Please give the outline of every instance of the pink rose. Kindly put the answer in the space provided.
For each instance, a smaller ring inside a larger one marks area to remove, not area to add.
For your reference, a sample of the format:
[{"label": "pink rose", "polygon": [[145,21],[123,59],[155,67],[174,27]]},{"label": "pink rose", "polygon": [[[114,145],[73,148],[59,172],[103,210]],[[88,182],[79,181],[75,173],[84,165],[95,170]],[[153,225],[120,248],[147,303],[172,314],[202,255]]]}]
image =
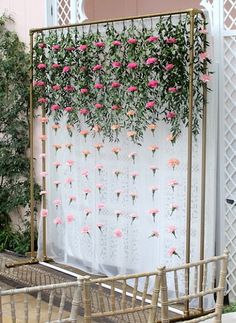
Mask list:
[{"label": "pink rose", "polygon": [[94,86],[95,89],[102,89],[104,86],[100,83],[96,83]]},{"label": "pink rose", "polygon": [[59,85],[53,85],[52,88],[54,91],[57,91],[61,89],[61,86]]},{"label": "pink rose", "polygon": [[80,45],[78,49],[83,52],[83,51],[87,50],[88,46],[84,44]]},{"label": "pink rose", "polygon": [[84,109],[80,109],[80,114],[83,115],[87,115],[89,112],[89,110],[85,108]]},{"label": "pink rose", "polygon": [[155,88],[159,85],[159,81],[155,80],[152,80],[148,82],[148,87]]},{"label": "pink rose", "polygon": [[38,102],[41,103],[45,103],[49,100],[46,98],[41,97],[41,98],[38,99]]},{"label": "pink rose", "polygon": [[151,65],[157,62],[157,59],[155,57],[151,57],[147,59],[145,63],[148,65]]},{"label": "pink rose", "polygon": [[175,87],[170,87],[169,89],[168,87],[168,92],[171,93],[176,93],[177,92],[177,88]]},{"label": "pink rose", "polygon": [[138,66],[138,64],[134,62],[129,63],[127,66],[129,69],[136,69]]},{"label": "pink rose", "polygon": [[46,68],[46,64],[41,63],[37,65],[37,68],[40,69],[45,69]]},{"label": "pink rose", "polygon": [[59,110],[60,106],[56,104],[55,104],[51,106],[51,110],[54,111],[55,111]]},{"label": "pink rose", "polygon": [[99,103],[96,103],[95,106],[96,109],[100,109],[104,107],[104,105]]},{"label": "pink rose", "polygon": [[71,69],[71,67],[70,66],[66,66],[64,67],[62,72],[65,73],[69,72]]},{"label": "pink rose", "polygon": [[127,89],[129,93],[130,92],[134,92],[138,90],[139,89],[135,86],[131,86]]},{"label": "pink rose", "polygon": [[167,71],[169,71],[173,69],[174,68],[174,64],[167,64],[164,69]]},{"label": "pink rose", "polygon": [[75,89],[75,87],[70,85],[68,85],[64,87],[64,90],[68,92],[73,92]]},{"label": "pink rose", "polygon": [[80,91],[83,95],[84,94],[88,93],[88,89],[87,88],[84,88],[80,89]]},{"label": "pink rose", "polygon": [[115,62],[112,62],[112,66],[115,68],[117,68],[121,67],[122,63],[121,65],[121,62],[117,61],[113,61]]},{"label": "pink rose", "polygon": [[98,64],[99,65],[95,65],[93,68],[93,71],[101,70],[102,68],[102,66]]},{"label": "pink rose", "polygon": [[120,46],[121,44],[121,42],[117,40],[116,40],[111,43],[115,46]]},{"label": "pink rose", "polygon": [[44,43],[39,43],[38,46],[38,48],[46,48],[46,44]]},{"label": "pink rose", "polygon": [[96,42],[93,44],[97,47],[101,48],[105,47],[105,43],[103,42]]},{"label": "pink rose", "polygon": [[149,101],[148,103],[147,101],[146,108],[153,108],[155,106],[156,102],[154,101]]},{"label": "pink rose", "polygon": [[61,49],[61,46],[58,44],[54,44],[56,45],[52,45],[52,50],[57,51]]},{"label": "pink rose", "polygon": [[137,39],[133,38],[130,38],[130,40],[129,38],[127,42],[130,44],[136,44],[137,43]]},{"label": "pink rose", "polygon": [[62,66],[60,64],[56,63],[55,63],[51,65],[51,67],[57,69],[55,68],[60,68]]},{"label": "pink rose", "polygon": [[170,120],[176,117],[176,113],[171,111],[170,111],[166,113],[166,117],[169,121]]},{"label": "pink rose", "polygon": [[177,42],[177,39],[173,37],[168,37],[170,38],[166,38],[165,42],[168,44],[172,44]]},{"label": "pink rose", "polygon": [[118,88],[122,85],[118,82],[112,82],[111,86],[114,88]]},{"label": "pink rose", "polygon": [[149,36],[151,37],[147,38],[147,41],[150,42],[156,42],[159,38],[155,36]]}]

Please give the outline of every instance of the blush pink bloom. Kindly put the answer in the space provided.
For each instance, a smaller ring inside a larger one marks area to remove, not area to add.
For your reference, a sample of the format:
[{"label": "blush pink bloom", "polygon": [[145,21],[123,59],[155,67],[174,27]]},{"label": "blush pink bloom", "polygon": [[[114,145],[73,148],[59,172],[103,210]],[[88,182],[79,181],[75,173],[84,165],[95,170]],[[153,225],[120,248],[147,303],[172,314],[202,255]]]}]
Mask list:
[{"label": "blush pink bloom", "polygon": [[104,105],[99,103],[96,103],[95,106],[96,109],[100,109],[104,107]]},{"label": "blush pink bloom", "polygon": [[170,205],[171,211],[170,216],[172,216],[174,212],[178,209],[178,205],[174,203],[170,203],[172,204]]},{"label": "blush pink bloom", "polygon": [[88,93],[88,89],[86,88],[82,88],[81,90],[80,88],[80,93],[84,94]]},{"label": "blush pink bloom", "polygon": [[72,214],[68,214],[66,217],[67,223],[72,223],[75,219],[74,215]]},{"label": "blush pink bloom", "polygon": [[95,42],[94,45],[99,48],[101,48],[105,47],[105,43],[103,42]]},{"label": "blush pink bloom", "polygon": [[134,165],[135,163],[135,159],[137,155],[137,153],[135,152],[130,152],[132,153],[128,154],[128,158],[132,159],[133,163]]},{"label": "blush pink bloom", "polygon": [[174,179],[173,180],[169,181],[168,185],[171,186],[172,190],[174,191],[175,187],[180,184]]},{"label": "blush pink bloom", "polygon": [[99,83],[96,83],[94,86],[95,89],[102,89],[104,87],[103,84]]},{"label": "blush pink bloom", "polygon": [[131,219],[131,226],[135,220],[138,219],[138,215],[135,213],[133,213],[130,215]]},{"label": "blush pink bloom", "polygon": [[88,217],[92,212],[92,210],[88,208],[87,208],[85,209],[84,210],[85,216]]},{"label": "blush pink bloom", "polygon": [[199,31],[201,34],[207,34],[208,33],[207,29],[206,29],[202,27],[201,27]]},{"label": "blush pink bloom", "polygon": [[114,236],[119,238],[123,236],[121,235],[123,235],[121,230],[117,228],[117,229],[114,230]]},{"label": "blush pink bloom", "polygon": [[158,189],[159,188],[155,186],[151,186],[150,189],[152,193],[152,198],[154,201],[155,194]]},{"label": "blush pink bloom", "polygon": [[85,108],[79,110],[81,115],[85,115],[84,116],[88,114],[89,114],[89,110]]},{"label": "blush pink bloom", "polygon": [[64,87],[64,90],[67,92],[71,92],[75,91],[75,87],[70,85],[68,85]]},{"label": "blush pink bloom", "polygon": [[116,210],[115,213],[117,220],[118,220],[122,213],[120,210]]},{"label": "blush pink bloom", "polygon": [[56,217],[53,222],[54,222],[54,224],[58,225],[63,223],[61,218],[60,217]]},{"label": "blush pink bloom", "polygon": [[70,167],[70,170],[71,168],[74,164],[74,160],[67,160],[66,165]]},{"label": "blush pink bloom", "polygon": [[97,183],[96,186],[97,190],[98,188],[99,193],[101,193],[101,191],[104,186],[103,184],[99,183]]},{"label": "blush pink bloom", "polygon": [[[73,146],[73,144],[72,143],[68,143],[64,145],[66,146],[65,147],[69,149],[71,152],[71,150]],[[68,125],[66,126],[68,127]],[[68,129],[69,129],[70,128],[68,128]]]},{"label": "blush pink bloom", "polygon": [[172,225],[168,225],[170,226],[168,227],[167,231],[175,236],[176,239],[176,226]]},{"label": "blush pink bloom", "polygon": [[130,44],[135,44],[139,41],[138,40],[134,38],[130,38],[130,40],[129,38],[127,42]]},{"label": "blush pink bloom", "polygon": [[135,62],[131,62],[126,66],[130,69],[136,69],[138,66],[139,65]]},{"label": "blush pink bloom", "polygon": [[53,45],[52,46],[52,50],[57,51],[61,49],[61,46],[59,44],[55,44]]},{"label": "blush pink bloom", "polygon": [[55,63],[50,66],[55,69],[62,67],[61,66],[61,65],[57,63]]},{"label": "blush pink bloom", "polygon": [[[118,105],[114,105],[110,108],[115,111],[120,110],[121,110],[121,107]],[[118,128],[117,127],[117,129],[118,129]]]},{"label": "blush pink bloom", "polygon": [[49,99],[45,98],[42,97],[38,99],[38,102],[41,103],[46,103],[49,101],[47,100]]},{"label": "blush pink bloom", "polygon": [[113,88],[118,88],[122,85],[118,82],[112,82],[111,85]]},{"label": "blush pink bloom", "polygon": [[152,215],[153,219],[153,222],[155,222],[155,218],[158,213],[159,215],[159,210],[157,209],[151,209],[147,212],[151,215]]},{"label": "blush pink bloom", "polygon": [[42,63],[41,63],[37,65],[37,68],[42,70],[46,69],[46,64]]},{"label": "blush pink bloom", "polygon": [[169,71],[173,69],[174,68],[174,64],[170,64],[172,63],[168,64],[163,68],[167,71]]},{"label": "blush pink bloom", "polygon": [[171,247],[168,251],[168,254],[171,258],[171,256],[176,255],[179,259],[180,257],[176,251],[176,248],[175,247]]},{"label": "blush pink bloom", "polygon": [[57,180],[53,181],[53,182],[56,187],[57,189],[58,187],[61,183],[60,181]]},{"label": "blush pink bloom", "polygon": [[146,103],[146,108],[150,109],[154,107],[156,103],[155,101],[151,101]]},{"label": "blush pink bloom", "polygon": [[138,196],[139,195],[135,192],[132,192],[129,194],[132,200],[132,201],[133,206],[136,199]]},{"label": "blush pink bloom", "polygon": [[40,119],[41,123],[47,123],[48,121],[48,117],[41,117]]},{"label": "blush pink bloom", "polygon": [[72,181],[73,183],[74,179],[70,177],[69,177],[65,179],[65,183],[70,185],[71,187],[72,185]]},{"label": "blush pink bloom", "polygon": [[47,217],[48,215],[48,210],[46,209],[42,209],[41,212],[41,217]]},{"label": "blush pink bloom", "polygon": [[176,113],[172,111],[170,111],[166,113],[166,118],[169,120],[174,119],[176,117]]},{"label": "blush pink bloom", "polygon": [[87,169],[86,169],[82,171],[82,176],[84,176],[87,180],[88,178],[89,173]]},{"label": "blush pink bloom", "polygon": [[168,160],[168,165],[173,168],[173,171],[177,165],[178,167],[180,163],[180,161],[179,160],[175,158],[172,158]]},{"label": "blush pink bloom", "polygon": [[176,93],[177,92],[177,88],[175,87],[169,87],[168,90],[169,93]]},{"label": "blush pink bloom", "polygon": [[71,69],[71,67],[69,66],[65,66],[62,71],[64,73],[66,73],[70,71]]},{"label": "blush pink bloom", "polygon": [[46,85],[47,84],[43,81],[36,81],[32,84],[35,86],[37,86],[42,87]]},{"label": "blush pink bloom", "polygon": [[56,111],[60,109],[60,106],[56,104],[55,104],[51,106],[51,110],[54,111]]},{"label": "blush pink bloom", "polygon": [[41,177],[45,177],[49,174],[45,171],[43,171],[40,173]]},{"label": "blush pink bloom", "polygon": [[119,147],[112,147],[112,151],[116,156],[118,160],[118,155],[121,150],[121,148]]},{"label": "blush pink bloom", "polygon": [[116,40],[111,43],[115,46],[121,46],[121,42],[118,40]]},{"label": "blush pink bloom", "polygon": [[158,146],[154,144],[155,145],[151,145],[147,148],[152,152],[152,156],[154,156],[155,152],[159,149],[159,146]]},{"label": "blush pink bloom", "polygon": [[53,146],[55,149],[57,151],[62,148],[62,145],[60,144],[54,144]]},{"label": "blush pink bloom", "polygon": [[154,42],[155,42],[160,38],[156,36],[151,36],[147,38],[147,41],[151,43]]},{"label": "blush pink bloom", "polygon": [[103,223],[98,223],[96,224],[97,228],[101,231],[99,232],[102,232],[102,227],[103,229],[104,225]]},{"label": "blush pink bloom", "polygon": [[209,57],[209,54],[206,52],[201,52],[199,55],[200,61],[202,62]]},{"label": "blush pink bloom", "polygon": [[53,91],[57,91],[61,89],[61,86],[59,85],[53,85],[52,87]]},{"label": "blush pink bloom", "polygon": [[147,59],[145,63],[147,64],[145,65],[151,65],[157,62],[157,59],[153,57],[151,57]]},{"label": "blush pink bloom", "polygon": [[55,161],[54,163],[53,161],[53,164],[56,168],[57,169],[62,165],[59,161]]},{"label": "blush pink bloom", "polygon": [[102,66],[98,64],[99,65],[95,65],[92,69],[93,71],[97,71],[102,69]]},{"label": "blush pink bloom", "polygon": [[159,81],[155,80],[150,80],[148,83],[148,87],[155,88],[159,85]]},{"label": "blush pink bloom", "polygon": [[104,167],[102,164],[98,164],[94,167],[98,170],[99,173],[99,175]]},{"label": "blush pink bloom", "polygon": [[137,172],[133,172],[132,171],[131,176],[133,180],[133,184],[134,183],[137,177],[138,175],[139,177],[139,173]]},{"label": "blush pink bloom", "polygon": [[117,61],[113,61],[115,62],[112,62],[112,67],[117,68],[121,67],[122,63],[121,65],[121,62]]},{"label": "blush pink bloom", "polygon": [[72,112],[73,111],[73,107],[68,106],[70,107],[66,107],[65,106],[64,111],[68,112]]},{"label": "blush pink bloom", "polygon": [[204,83],[206,83],[210,81],[211,79],[210,75],[208,74],[203,74],[202,76],[201,74],[200,80]]},{"label": "blush pink bloom", "polygon": [[98,144],[94,144],[94,146],[97,150],[99,153],[102,147],[103,149],[104,145],[101,143],[96,143]]},{"label": "blush pink bloom", "polygon": [[87,199],[89,193],[91,193],[91,189],[89,188],[84,188],[83,191],[85,195],[85,199]]},{"label": "blush pink bloom", "polygon": [[40,49],[46,48],[46,44],[44,43],[39,43],[38,46],[38,48],[42,48]]},{"label": "blush pink bloom", "polygon": [[56,131],[62,127],[58,124],[53,124],[51,128],[55,131],[56,134],[58,132]]},{"label": "blush pink bloom", "polygon": [[100,214],[101,210],[105,208],[105,204],[103,203],[99,203],[97,206],[97,207],[99,211]]},{"label": "blush pink bloom", "polygon": [[151,235],[147,238],[156,237],[158,238],[159,236],[159,232],[157,230],[153,230],[151,234]]},{"label": "blush pink bloom", "polygon": [[47,135],[40,135],[40,137],[39,137],[41,141],[46,141],[47,139]]},{"label": "blush pink bloom", "polygon": [[53,202],[53,204],[57,207],[61,205],[62,203],[60,199],[55,199]]},{"label": "blush pink bloom", "polygon": [[82,227],[81,229],[81,233],[84,234],[88,234],[90,237],[90,231],[89,226],[85,225],[87,226]]},{"label": "blush pink bloom", "polygon": [[150,167],[151,171],[152,169],[153,175],[154,177],[156,173],[156,172],[158,169],[158,167],[154,165],[153,165],[151,166]]},{"label": "blush pink bloom", "polygon": [[83,44],[79,46],[78,49],[83,52],[84,51],[86,51],[88,47],[87,45]]},{"label": "blush pink bloom", "polygon": [[173,37],[168,37],[170,38],[166,38],[165,42],[168,44],[173,44],[177,42],[177,39]]},{"label": "blush pink bloom", "polygon": [[129,92],[134,92],[138,90],[139,89],[135,86],[131,86],[126,90]]}]

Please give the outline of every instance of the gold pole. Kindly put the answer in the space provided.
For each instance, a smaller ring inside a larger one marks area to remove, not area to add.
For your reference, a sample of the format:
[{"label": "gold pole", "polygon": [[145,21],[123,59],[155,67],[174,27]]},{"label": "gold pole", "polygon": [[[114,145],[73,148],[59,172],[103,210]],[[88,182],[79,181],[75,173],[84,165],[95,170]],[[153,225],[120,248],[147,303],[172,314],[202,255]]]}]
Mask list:
[{"label": "gold pole", "polygon": [[[46,244],[46,217],[43,217],[42,222],[43,220],[43,259],[46,259],[47,257]],[[46,152],[46,141],[44,140],[42,140],[42,153],[45,154]],[[45,158],[42,158],[42,171],[45,172],[46,172],[46,163]],[[46,196],[44,193],[42,197],[43,198],[42,203],[43,210],[44,209],[46,209]],[[46,177],[43,177],[42,182],[42,187],[43,191],[46,191]],[[46,129],[45,122],[42,122],[42,135],[45,136],[46,134]],[[42,106],[42,118],[45,118],[45,108],[46,107]]]},{"label": "gold pole", "polygon": [[[204,82],[203,87],[203,103],[202,126],[202,159],[201,166],[202,164],[201,177],[201,206],[200,229],[200,260],[203,260],[205,255],[205,216],[206,182],[206,149],[207,127],[207,109],[206,111],[207,105],[207,86]],[[203,275],[203,266],[200,266],[199,283],[199,290],[202,291]],[[202,313],[203,311],[203,297],[199,297],[199,307]],[[207,68],[207,63],[208,62],[204,61],[204,74],[206,74]],[[203,14],[202,16],[204,20],[204,28],[206,28],[206,22],[205,17]],[[206,43],[204,43],[204,53],[206,50]],[[206,39],[206,35],[204,35],[205,37]]]},{"label": "gold pole", "polygon": [[[186,263],[190,263],[190,259],[191,227],[191,207],[192,185],[192,129],[193,101],[193,72],[194,50],[193,48],[194,44],[194,17],[197,12],[194,9],[189,13],[190,17],[190,33],[189,66],[189,104],[188,102],[189,107],[188,128],[188,147],[187,170],[187,195],[186,218],[186,250],[185,259]],[[186,289],[186,293],[189,294],[189,269],[186,269],[186,272],[185,272],[187,284]],[[186,301],[185,306],[184,314],[187,318],[189,315],[189,301]]]}]

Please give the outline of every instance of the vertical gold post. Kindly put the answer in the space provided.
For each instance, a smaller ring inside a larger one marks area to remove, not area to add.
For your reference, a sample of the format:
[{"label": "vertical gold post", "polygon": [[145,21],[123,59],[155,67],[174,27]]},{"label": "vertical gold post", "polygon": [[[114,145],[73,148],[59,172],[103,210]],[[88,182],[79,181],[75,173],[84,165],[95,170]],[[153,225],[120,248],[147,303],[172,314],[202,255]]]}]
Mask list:
[{"label": "vertical gold post", "polygon": [[30,211],[31,217],[30,215],[31,231],[31,259],[35,259],[34,248],[34,229],[35,231],[34,222],[34,211],[35,207],[34,194],[34,148],[33,139],[34,123],[33,102],[33,32],[30,32],[30,70],[29,74],[30,78],[30,118],[29,123],[30,121],[30,135],[29,133],[30,141]]},{"label": "vertical gold post", "polygon": [[[43,258],[45,259],[47,258],[46,243],[46,233],[47,235],[46,228],[46,217],[43,217],[42,222],[43,220]],[[42,197],[42,205],[43,209],[46,209],[47,205],[46,204],[46,194],[43,194]],[[42,172],[46,172],[46,158],[42,158]],[[42,153],[45,154],[46,152],[46,140],[42,140]],[[46,177],[43,177],[42,184],[42,190],[45,191],[46,191]],[[45,122],[42,122],[42,135],[45,136],[46,134],[46,129]],[[42,118],[45,118],[45,108],[43,104],[42,107],[42,112],[41,114]]]},{"label": "vertical gold post", "polygon": [[[207,105],[207,86],[204,82],[203,87],[203,101],[202,124],[202,150],[201,173],[201,196],[200,231],[200,260],[203,260],[205,255],[205,215],[206,181],[206,149],[207,127],[207,113],[206,109]],[[199,291],[202,291],[203,275],[203,266],[200,266],[199,285]],[[201,311],[202,313],[203,311],[203,299],[201,296],[199,299],[199,307]],[[207,63],[208,62],[204,61],[204,74],[206,74],[207,68]],[[204,22],[204,28],[206,28],[206,23],[205,16],[203,16]],[[206,43],[204,43],[204,53],[206,50]],[[203,36],[206,37],[206,35]]]},{"label": "vertical gold post", "polygon": [[[189,61],[189,104],[188,102],[189,107],[188,128],[188,148],[187,171],[187,195],[186,218],[186,248],[185,253],[186,251],[185,257],[186,263],[190,263],[190,254],[191,232],[191,207],[192,185],[192,132],[193,124],[192,126],[193,106],[193,72],[194,50],[194,22],[195,10],[193,9],[190,13],[190,38]],[[186,289],[187,294],[189,294],[189,269],[186,269],[187,284]],[[189,301],[186,301],[184,314],[188,317],[189,315]]]}]

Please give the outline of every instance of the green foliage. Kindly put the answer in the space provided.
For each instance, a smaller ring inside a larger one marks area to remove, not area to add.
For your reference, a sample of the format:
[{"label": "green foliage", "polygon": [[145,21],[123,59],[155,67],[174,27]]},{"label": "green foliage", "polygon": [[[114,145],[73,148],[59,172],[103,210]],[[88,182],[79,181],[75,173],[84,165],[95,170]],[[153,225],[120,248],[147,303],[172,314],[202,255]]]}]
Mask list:
[{"label": "green foliage", "polygon": [[[8,30],[6,24],[12,22],[10,17],[2,16],[0,19],[0,80],[0,171],[0,218],[1,246],[10,246],[16,238],[18,233],[14,233],[16,236],[13,241],[10,225],[9,213],[16,210],[20,207],[28,207],[30,198],[29,181],[29,160],[27,156],[27,151],[29,147],[29,124],[28,120],[29,96],[29,78],[28,74],[29,62],[29,57],[26,53],[24,44],[19,39],[16,33]],[[24,240],[19,231],[19,238],[23,242]],[[38,188],[36,185],[36,198],[38,198]]]},{"label": "green foliage", "polygon": [[224,307],[223,312],[224,313],[236,312],[236,303],[232,303],[234,304],[231,304],[227,306]]}]

